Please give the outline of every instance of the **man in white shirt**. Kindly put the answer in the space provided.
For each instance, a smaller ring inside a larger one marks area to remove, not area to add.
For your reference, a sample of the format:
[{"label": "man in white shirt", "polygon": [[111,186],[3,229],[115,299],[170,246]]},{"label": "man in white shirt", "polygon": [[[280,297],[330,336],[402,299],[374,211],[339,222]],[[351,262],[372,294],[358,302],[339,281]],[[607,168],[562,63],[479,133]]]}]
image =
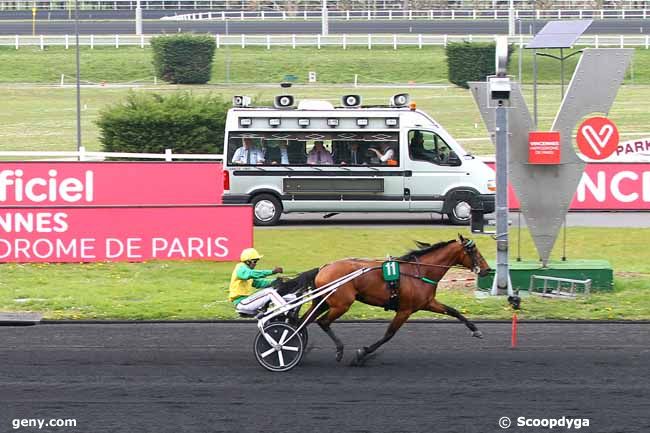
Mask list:
[{"label": "man in white shirt", "polygon": [[243,146],[238,148],[235,152],[232,159],[232,164],[238,164],[253,165],[262,164],[265,162],[265,158],[263,152],[259,149],[253,145],[251,138],[243,138]]},{"label": "man in white shirt", "polygon": [[389,164],[389,161],[394,161],[394,150],[391,148],[389,143],[383,143],[381,146],[381,151],[374,148],[369,148],[370,151],[374,152],[381,163]]}]

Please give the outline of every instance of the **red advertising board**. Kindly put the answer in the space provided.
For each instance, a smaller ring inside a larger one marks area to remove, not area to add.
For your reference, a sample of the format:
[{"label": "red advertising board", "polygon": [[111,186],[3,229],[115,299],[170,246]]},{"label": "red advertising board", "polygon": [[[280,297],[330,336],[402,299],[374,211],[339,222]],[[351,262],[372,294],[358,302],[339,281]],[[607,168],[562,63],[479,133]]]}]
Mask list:
[{"label": "red advertising board", "polygon": [[559,164],[561,159],[560,150],[560,133],[556,131],[549,132],[529,132],[529,164]]},{"label": "red advertising board", "polygon": [[23,209],[0,210],[0,262],[85,262],[110,261],[181,260],[199,259],[219,261],[238,260],[241,250],[253,245],[252,210],[251,206],[182,206],[177,207],[50,207]]},{"label": "red advertising board", "polygon": [[4,162],[0,164],[0,205],[39,206],[59,205],[66,206],[119,205],[147,205],[220,204],[223,191],[223,171],[220,163],[148,162]]},{"label": "red advertising board", "polygon": [[[570,210],[633,210],[650,211],[650,163],[588,163],[570,207]],[[519,209],[519,203],[513,189],[509,186],[509,204],[511,209]],[[488,162],[489,167],[494,168],[494,162]]]}]

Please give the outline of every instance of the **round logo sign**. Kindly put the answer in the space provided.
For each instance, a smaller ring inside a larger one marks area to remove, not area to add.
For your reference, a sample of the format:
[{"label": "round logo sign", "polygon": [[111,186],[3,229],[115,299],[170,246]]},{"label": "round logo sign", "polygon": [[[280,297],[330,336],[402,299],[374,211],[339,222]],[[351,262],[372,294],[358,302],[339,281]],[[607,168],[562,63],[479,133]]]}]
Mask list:
[{"label": "round logo sign", "polygon": [[591,159],[598,160],[605,159],[615,152],[619,143],[619,133],[617,127],[610,119],[603,117],[592,117],[584,121],[579,127],[577,131],[577,145],[582,154]]}]

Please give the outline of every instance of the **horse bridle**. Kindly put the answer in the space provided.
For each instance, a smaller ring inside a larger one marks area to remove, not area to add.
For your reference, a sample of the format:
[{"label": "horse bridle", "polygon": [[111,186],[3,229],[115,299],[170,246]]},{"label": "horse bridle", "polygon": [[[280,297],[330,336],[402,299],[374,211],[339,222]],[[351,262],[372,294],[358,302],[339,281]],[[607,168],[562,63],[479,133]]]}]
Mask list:
[{"label": "horse bridle", "polygon": [[469,256],[472,262],[471,268],[473,273],[478,275],[480,272],[480,268],[479,261],[477,255],[477,249],[476,245],[474,241],[470,239],[466,239],[462,244],[464,252]]}]

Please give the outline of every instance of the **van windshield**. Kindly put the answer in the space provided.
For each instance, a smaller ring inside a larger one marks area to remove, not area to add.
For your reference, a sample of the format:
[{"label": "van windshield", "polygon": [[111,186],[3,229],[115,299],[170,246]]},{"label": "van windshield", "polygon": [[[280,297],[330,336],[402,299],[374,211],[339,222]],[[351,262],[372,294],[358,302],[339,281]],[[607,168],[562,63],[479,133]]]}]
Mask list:
[{"label": "van windshield", "polygon": [[336,131],[313,131],[307,132],[273,131],[236,131],[229,134],[227,152],[228,162],[234,165],[286,165],[325,166],[399,166],[398,131],[367,131],[340,132]]}]

